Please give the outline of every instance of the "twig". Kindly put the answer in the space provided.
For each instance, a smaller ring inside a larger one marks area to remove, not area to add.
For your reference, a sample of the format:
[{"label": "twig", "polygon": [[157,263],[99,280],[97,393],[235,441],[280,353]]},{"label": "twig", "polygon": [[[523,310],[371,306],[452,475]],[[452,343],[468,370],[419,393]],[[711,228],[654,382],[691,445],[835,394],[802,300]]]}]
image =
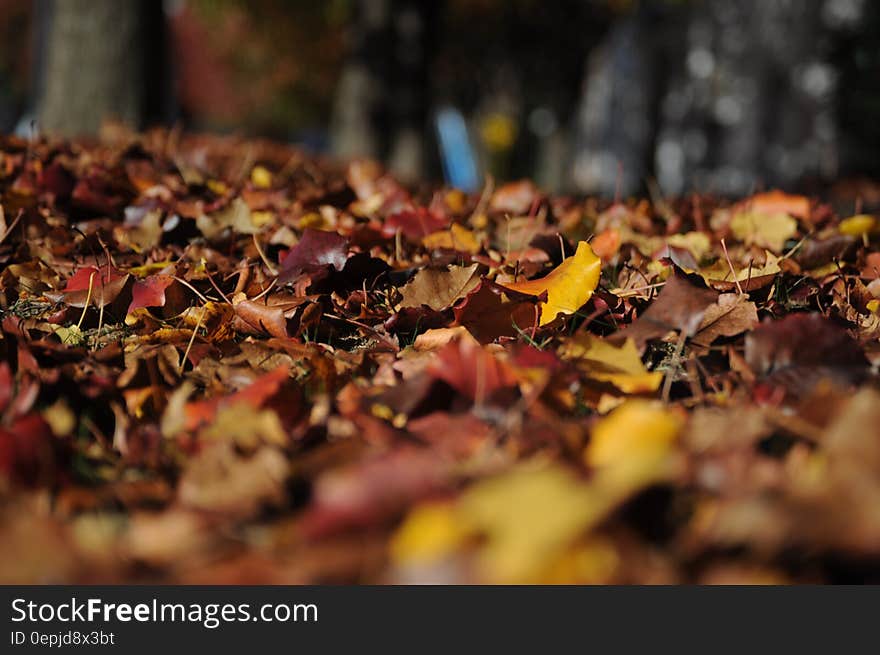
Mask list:
[{"label": "twig", "polygon": [[266,294],[272,289],[276,282],[277,278],[272,280],[268,286],[262,291],[258,295],[250,300],[255,301],[262,297]]},{"label": "twig", "polygon": [[226,295],[218,286],[213,279],[206,266],[205,272],[208,277],[209,281],[213,287],[228,304],[232,304],[228,297]]},{"label": "twig", "polygon": [[89,280],[89,285],[86,299],[81,316],[76,326],[78,331],[79,330],[84,320],[88,307],[90,303],[92,294],[94,277],[97,273],[97,270],[91,273]]},{"label": "twig", "polygon": [[278,275],[278,271],[271,263],[266,256],[259,243],[256,236],[256,232],[252,236],[255,247],[261,259],[266,266],[271,275],[276,276]]},{"label": "twig", "polygon": [[328,313],[323,313],[322,316],[332,319],[338,320],[357,326],[370,332],[387,345],[397,351],[399,350],[399,346],[395,344],[386,336],[380,333],[375,329],[365,324],[355,320],[340,316],[336,316]]},{"label": "twig", "polygon": [[193,286],[184,280],[176,276],[172,275],[171,277],[177,281],[184,285],[194,292],[199,298],[205,302],[209,302],[211,301],[202,294]]},{"label": "twig", "polygon": [[622,290],[610,290],[610,292],[618,297],[627,297],[640,294],[642,292],[657,288],[664,286],[667,282],[662,282],[651,284],[645,286]]},{"label": "twig", "polygon": [[725,256],[727,262],[729,266],[735,284],[738,290],[740,297],[745,295],[741,286],[739,282],[738,277],[732,264],[724,239],[722,237],[721,243]]},{"label": "twig", "polygon": [[205,315],[207,312],[207,308],[202,308],[202,311],[199,315],[196,326],[193,330],[190,340],[181,360],[178,372],[182,376],[188,356]]},{"label": "twig", "polygon": [[11,223],[0,237],[0,245],[12,231],[16,226],[21,219],[24,214],[23,210],[19,210],[16,216]]}]

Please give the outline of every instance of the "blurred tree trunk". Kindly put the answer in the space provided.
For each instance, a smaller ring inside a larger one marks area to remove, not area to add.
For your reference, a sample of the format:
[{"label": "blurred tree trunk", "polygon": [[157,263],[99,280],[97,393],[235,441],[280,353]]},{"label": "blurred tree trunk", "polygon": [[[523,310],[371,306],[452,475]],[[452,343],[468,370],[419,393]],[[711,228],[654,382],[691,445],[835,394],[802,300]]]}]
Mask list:
[{"label": "blurred tree trunk", "polygon": [[[150,33],[162,27],[162,3],[137,0],[56,0],[50,3],[49,27],[45,44],[45,63],[43,89],[38,116],[43,130],[64,135],[95,133],[106,119],[114,119],[136,128],[142,127],[148,118],[147,112],[157,104],[150,94],[153,80],[147,79],[153,70],[163,70],[161,62],[164,58],[164,38]],[[161,61],[156,67],[155,58]],[[154,16],[158,11],[159,21]]]}]

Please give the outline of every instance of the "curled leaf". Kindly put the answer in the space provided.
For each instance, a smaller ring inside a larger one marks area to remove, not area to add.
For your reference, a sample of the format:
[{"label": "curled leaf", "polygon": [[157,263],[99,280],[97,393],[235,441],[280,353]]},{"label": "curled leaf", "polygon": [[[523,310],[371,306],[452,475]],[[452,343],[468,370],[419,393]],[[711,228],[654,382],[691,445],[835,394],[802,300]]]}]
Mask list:
[{"label": "curled leaf", "polygon": [[578,311],[591,297],[598,284],[601,271],[601,260],[593,252],[589,244],[583,241],[578,244],[576,252],[543,278],[503,285],[508,289],[535,296],[542,296],[546,293],[546,301],[542,302],[540,325],[545,325],[553,321],[560,314],[570,315]]}]

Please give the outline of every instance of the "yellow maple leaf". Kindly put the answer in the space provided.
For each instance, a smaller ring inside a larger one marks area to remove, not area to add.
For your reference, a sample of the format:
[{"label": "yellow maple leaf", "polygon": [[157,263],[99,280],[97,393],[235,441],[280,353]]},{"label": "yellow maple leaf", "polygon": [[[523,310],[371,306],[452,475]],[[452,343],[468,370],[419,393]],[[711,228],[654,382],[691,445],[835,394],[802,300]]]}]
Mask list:
[{"label": "yellow maple leaf", "polygon": [[579,334],[564,343],[560,350],[562,358],[575,360],[581,369],[585,371],[590,378],[612,384],[624,393],[640,393],[657,391],[664,375],[659,371],[649,372],[643,364],[633,340],[628,339],[618,346],[592,334]]},{"label": "yellow maple leaf", "polygon": [[838,229],[841,234],[857,237],[861,237],[874,231],[877,226],[877,220],[872,215],[860,214],[842,220],[839,225]]},{"label": "yellow maple leaf", "polygon": [[703,232],[692,231],[687,233],[670,235],[666,240],[668,245],[686,249],[691,252],[693,256],[698,262],[705,257],[711,252],[711,243],[708,235]]},{"label": "yellow maple leaf", "polygon": [[449,230],[444,230],[432,233],[424,237],[422,241],[424,246],[430,249],[437,249],[444,248],[474,254],[480,251],[481,245],[473,232],[462,226],[457,224],[452,224]]},{"label": "yellow maple leaf", "polygon": [[513,283],[504,285],[508,289],[536,296],[547,293],[547,300],[542,306],[540,325],[545,325],[553,321],[560,313],[568,315],[574,313],[589,300],[598,284],[601,271],[601,259],[596,256],[587,242],[581,240],[574,255],[566,259],[546,276],[540,279]]},{"label": "yellow maple leaf", "polygon": [[786,213],[779,212],[771,213],[766,213],[755,211],[739,211],[733,215],[730,224],[730,228],[735,237],[748,245],[757,245],[778,253],[783,249],[785,242],[795,236],[797,229],[797,221]]},{"label": "yellow maple leaf", "polygon": [[258,409],[244,402],[239,402],[219,409],[213,423],[203,429],[200,435],[206,439],[229,440],[234,442],[238,448],[247,451],[253,451],[262,443],[285,447],[289,441],[277,413],[267,409]]},{"label": "yellow maple leaf", "polygon": [[459,502],[457,509],[459,520],[472,532],[485,535],[486,539],[478,555],[479,568],[487,579],[497,582],[522,582],[532,580],[546,565],[557,557],[603,513],[604,508],[587,483],[579,480],[568,470],[558,465],[525,465],[494,478],[482,481],[467,490]]},{"label": "yellow maple leaf", "polygon": [[411,511],[393,536],[390,545],[390,553],[393,561],[400,565],[421,564],[436,561],[453,553],[458,549],[467,535],[457,515],[453,504],[446,502],[430,502],[418,506]]},{"label": "yellow maple leaf", "polygon": [[663,477],[668,470],[669,456],[681,427],[681,421],[678,415],[657,402],[640,399],[632,399],[623,404],[597,423],[592,431],[591,439],[584,452],[585,460],[588,466],[597,469],[606,487],[616,488],[621,493],[626,493]]},{"label": "yellow maple leaf", "polygon": [[736,271],[736,277],[732,275],[730,265],[723,257],[710,266],[701,268],[699,274],[709,286],[714,286],[718,283],[726,283],[735,284],[736,282],[747,283],[742,285],[745,290],[751,290],[753,281],[756,285],[764,278],[781,272],[780,262],[784,259],[765,250],[765,259],[763,265],[751,264]]},{"label": "yellow maple leaf", "polygon": [[262,166],[257,165],[251,170],[251,182],[258,188],[266,189],[270,187],[272,183],[272,175],[269,170]]}]

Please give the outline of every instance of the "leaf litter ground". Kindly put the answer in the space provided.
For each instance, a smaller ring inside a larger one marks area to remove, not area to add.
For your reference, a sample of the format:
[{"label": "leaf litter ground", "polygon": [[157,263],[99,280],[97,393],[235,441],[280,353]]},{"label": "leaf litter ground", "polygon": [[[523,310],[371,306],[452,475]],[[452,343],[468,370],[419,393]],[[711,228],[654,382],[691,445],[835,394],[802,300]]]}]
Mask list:
[{"label": "leaf litter ground", "polygon": [[604,201],[548,196],[527,181],[487,187],[471,197],[453,189],[405,188],[370,161],[338,166],[269,142],[157,132],[144,135],[111,133],[98,143],[0,139],[0,414],[0,579],[4,582],[350,583],[371,582],[665,583],[877,581],[880,577],[880,317],[880,225],[872,215],[839,215],[820,200],[771,191],[733,202],[697,196],[677,201]]}]

